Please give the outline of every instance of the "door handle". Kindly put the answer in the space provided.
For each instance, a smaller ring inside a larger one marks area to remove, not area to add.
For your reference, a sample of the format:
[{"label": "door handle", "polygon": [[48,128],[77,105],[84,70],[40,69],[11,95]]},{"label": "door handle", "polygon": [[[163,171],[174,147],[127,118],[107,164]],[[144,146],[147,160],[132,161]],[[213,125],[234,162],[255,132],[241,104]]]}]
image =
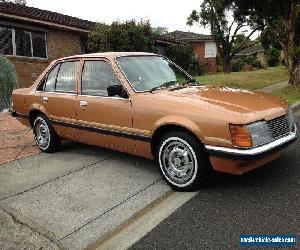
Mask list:
[{"label": "door handle", "polygon": [[45,97],[42,97],[43,102],[47,103],[48,101],[48,97],[44,96]]},{"label": "door handle", "polygon": [[80,101],[80,107],[86,107],[88,104],[86,101]]}]

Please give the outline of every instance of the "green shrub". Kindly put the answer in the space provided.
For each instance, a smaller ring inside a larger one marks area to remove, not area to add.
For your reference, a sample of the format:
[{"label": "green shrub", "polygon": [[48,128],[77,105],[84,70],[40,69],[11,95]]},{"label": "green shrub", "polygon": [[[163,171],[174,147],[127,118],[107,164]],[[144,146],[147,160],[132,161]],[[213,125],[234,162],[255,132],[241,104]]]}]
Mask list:
[{"label": "green shrub", "polygon": [[149,21],[139,21],[131,20],[126,22],[114,21],[111,25],[107,25],[103,23],[96,23],[91,31],[88,36],[87,43],[87,48],[88,52],[94,52],[117,51],[132,51],[153,52],[154,48],[154,44],[155,34],[151,26]]},{"label": "green shrub", "polygon": [[277,49],[273,47],[269,47],[267,51],[266,52],[267,58],[267,62],[270,67],[278,66],[280,62],[280,51]]},{"label": "green shrub", "polygon": [[166,56],[171,60],[177,64],[189,73],[193,75],[201,75],[203,74],[205,70],[205,66],[199,62],[198,58],[195,56],[192,45],[186,44],[174,44],[169,46],[168,46],[166,50]]},{"label": "green shrub", "polygon": [[219,66],[223,67],[223,64],[221,58],[219,54],[217,54],[216,57],[216,65]]},{"label": "green shrub", "polygon": [[241,58],[239,58],[235,60],[232,65],[232,69],[230,69],[234,72],[237,72],[242,71],[243,67],[245,63]]},{"label": "green shrub", "polygon": [[10,108],[11,104],[11,95],[12,91],[16,88],[17,84],[15,83],[17,82],[15,69],[13,64],[6,58],[4,57],[0,57],[0,110]]},{"label": "green shrub", "polygon": [[245,65],[249,65],[253,67],[251,68],[259,69],[263,68],[263,67],[260,61],[256,58],[254,58],[250,56],[242,56],[236,59],[235,60],[232,65],[232,70],[233,72],[237,72],[242,71]]}]

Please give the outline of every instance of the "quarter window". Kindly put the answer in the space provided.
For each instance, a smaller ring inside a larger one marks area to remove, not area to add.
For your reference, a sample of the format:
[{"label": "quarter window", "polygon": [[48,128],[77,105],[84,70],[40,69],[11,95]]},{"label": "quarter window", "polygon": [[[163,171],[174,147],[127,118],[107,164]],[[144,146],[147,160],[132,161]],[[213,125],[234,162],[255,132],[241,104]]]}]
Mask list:
[{"label": "quarter window", "polygon": [[46,80],[44,91],[49,92],[54,92],[55,85],[58,71],[59,70],[60,64],[56,65],[55,67],[48,75],[47,82]]},{"label": "quarter window", "polygon": [[78,69],[79,65],[79,61],[71,62],[65,62],[61,64],[58,74],[57,78],[56,83],[55,91],[59,92],[74,93],[76,92],[76,82]]},{"label": "quarter window", "polygon": [[114,73],[109,63],[108,63],[104,61],[85,61],[83,70],[82,75],[82,94],[84,95],[107,96],[108,96],[107,88],[110,86],[115,85],[120,85],[120,83],[118,79]]}]

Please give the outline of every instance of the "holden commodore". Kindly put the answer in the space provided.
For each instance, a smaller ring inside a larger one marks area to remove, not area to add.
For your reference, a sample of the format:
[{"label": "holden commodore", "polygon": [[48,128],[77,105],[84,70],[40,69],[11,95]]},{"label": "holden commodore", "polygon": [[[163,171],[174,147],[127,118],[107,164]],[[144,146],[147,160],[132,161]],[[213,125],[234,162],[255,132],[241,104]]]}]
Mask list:
[{"label": "holden commodore", "polygon": [[68,139],[112,149],[156,160],[163,177],[170,186],[177,190],[184,191],[194,190],[207,182],[212,170],[239,175],[259,167],[279,157],[283,149],[296,140],[296,125],[286,102],[276,97],[240,89],[206,86],[197,83],[193,77],[167,58],[155,54],[143,53],[110,52],[73,56],[53,61],[30,88],[18,89],[13,92],[13,106],[12,115],[22,123],[33,128],[34,138],[40,150],[49,153],[58,149],[62,139]]}]

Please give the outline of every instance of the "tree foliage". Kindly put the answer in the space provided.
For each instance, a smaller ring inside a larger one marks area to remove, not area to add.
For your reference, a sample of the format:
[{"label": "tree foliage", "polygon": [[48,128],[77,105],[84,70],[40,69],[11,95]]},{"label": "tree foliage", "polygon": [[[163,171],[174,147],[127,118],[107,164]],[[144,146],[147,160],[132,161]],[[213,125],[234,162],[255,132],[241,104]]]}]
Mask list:
[{"label": "tree foliage", "polygon": [[279,44],[283,51],[285,56],[285,64],[289,67],[290,75],[290,79],[289,83],[294,84],[300,84],[300,62],[298,54],[300,50],[300,0],[232,0],[238,7],[241,13],[255,12],[256,16],[264,22],[265,27],[265,31],[268,37],[276,43]]},{"label": "tree foliage", "polygon": [[27,3],[27,1],[25,0],[0,0],[0,2],[10,2],[22,5],[26,5]]},{"label": "tree foliage", "polygon": [[164,35],[168,33],[168,29],[165,27],[160,26],[158,27],[153,28],[153,31],[155,35]]},{"label": "tree foliage", "polygon": [[275,67],[273,66],[278,66],[278,65],[280,61],[280,52],[277,48],[270,46],[266,51],[268,66]]},{"label": "tree foliage", "polygon": [[169,46],[168,46],[166,50],[166,56],[171,60],[182,67],[182,68],[188,72],[193,75],[202,75],[204,71],[204,67],[199,61],[196,57],[194,53],[193,48],[190,44],[174,44]]},{"label": "tree foliage", "polygon": [[17,84],[16,83],[16,74],[15,69],[13,65],[8,59],[4,57],[0,57],[0,106],[0,110],[10,108],[11,100],[11,95],[12,91],[16,88]]},{"label": "tree foliage", "polygon": [[154,40],[155,34],[149,22],[150,21],[141,21],[137,22],[134,20],[123,22],[116,21],[109,25],[101,23],[97,23],[89,34],[87,44],[89,52],[119,51],[137,51],[152,52],[154,49]]},{"label": "tree foliage", "polygon": [[[250,11],[242,15],[239,9],[234,2],[230,2],[229,0],[204,0],[199,11],[193,10],[191,14],[188,18],[187,24],[192,25],[198,23],[205,27],[210,27],[211,33],[214,38],[224,66],[224,71],[229,74],[231,70],[231,63],[235,55],[240,51],[257,43],[249,43],[250,38],[254,33],[262,28],[262,24],[256,18],[255,14]],[[242,30],[246,27],[250,27],[251,31],[247,33]],[[242,33],[245,33],[242,37]]]}]

